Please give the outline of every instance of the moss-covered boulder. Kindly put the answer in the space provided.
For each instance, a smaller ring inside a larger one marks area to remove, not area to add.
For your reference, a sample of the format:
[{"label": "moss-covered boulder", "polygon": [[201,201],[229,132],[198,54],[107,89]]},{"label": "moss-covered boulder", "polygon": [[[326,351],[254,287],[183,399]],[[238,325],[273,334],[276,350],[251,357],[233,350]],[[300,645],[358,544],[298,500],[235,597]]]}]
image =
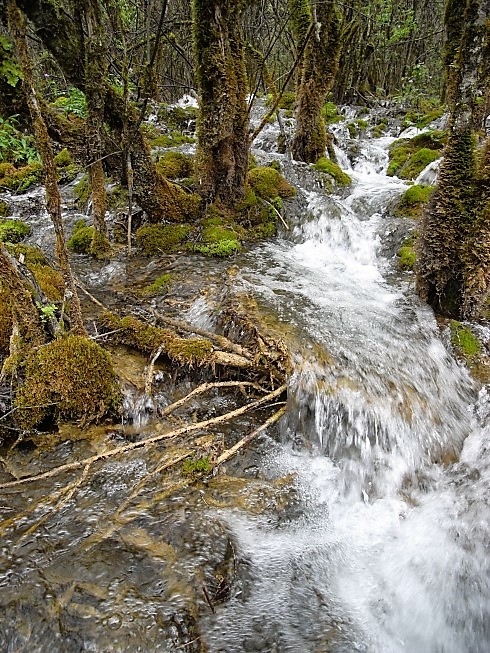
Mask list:
[{"label": "moss-covered boulder", "polygon": [[350,185],[352,181],[351,177],[340,168],[340,166],[330,159],[326,157],[321,157],[312,167],[315,169],[328,175],[334,180],[335,184],[342,187]]},{"label": "moss-covered boulder", "polygon": [[193,172],[194,164],[193,158],[180,152],[168,151],[160,157],[157,163],[157,169],[161,174],[170,179],[178,179],[187,178],[191,176]]},{"label": "moss-covered boulder", "polygon": [[41,182],[43,178],[43,168],[41,163],[34,162],[27,165],[17,168],[13,164],[5,163],[0,164],[0,187],[18,193],[24,192],[34,185]]},{"label": "moss-covered boulder", "polygon": [[417,184],[414,184],[405,191],[395,209],[395,215],[402,217],[408,217],[416,219],[421,216],[424,206],[429,200],[434,189],[432,186],[425,186]]},{"label": "moss-covered boulder", "polygon": [[23,240],[26,236],[30,234],[31,230],[30,226],[19,220],[13,219],[0,219],[0,241],[3,242],[17,243]]},{"label": "moss-covered boulder", "polygon": [[83,219],[77,221],[75,225],[71,236],[67,243],[67,247],[72,251],[77,253],[86,254],[90,253],[95,230],[93,226],[88,226],[85,220]]},{"label": "moss-covered boulder", "polygon": [[141,253],[147,256],[158,255],[164,253],[168,253],[177,251],[181,249],[192,229],[191,225],[185,224],[166,225],[157,224],[140,227],[136,233],[136,243]]},{"label": "moss-covered boulder", "polygon": [[415,266],[416,261],[415,244],[415,237],[416,236],[412,235],[403,242],[397,254],[398,258],[398,264],[399,268],[403,271],[413,271]]},{"label": "moss-covered boulder", "polygon": [[296,189],[282,176],[280,172],[273,167],[269,166],[259,166],[250,170],[248,180],[250,186],[259,197],[269,200],[278,196],[282,198],[293,197],[296,193]]},{"label": "moss-covered boulder", "polygon": [[392,143],[389,149],[389,153],[390,161],[387,172],[388,176],[397,176],[402,179],[413,179],[418,176],[427,165],[439,158],[442,154],[442,150],[446,141],[446,136],[445,132],[437,131],[421,133],[411,139],[400,139]]},{"label": "moss-covered boulder", "polygon": [[107,414],[116,411],[121,401],[121,397],[109,353],[89,338],[75,335],[67,335],[31,352],[26,361],[24,383],[18,388],[14,402],[16,409],[16,418],[21,428],[33,428],[50,418],[56,422],[70,420],[86,423],[100,419]]}]

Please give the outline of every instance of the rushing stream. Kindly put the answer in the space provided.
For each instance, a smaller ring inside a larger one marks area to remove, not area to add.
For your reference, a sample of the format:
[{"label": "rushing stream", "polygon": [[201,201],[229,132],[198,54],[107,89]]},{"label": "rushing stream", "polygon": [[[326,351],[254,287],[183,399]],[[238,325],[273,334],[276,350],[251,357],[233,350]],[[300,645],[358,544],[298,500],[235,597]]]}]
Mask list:
[{"label": "rushing stream", "polygon": [[[109,462],[78,495],[76,508],[65,505],[40,539],[23,535],[21,543],[3,542],[0,581],[2,607],[0,648],[6,651],[53,652],[192,651],[195,634],[174,617],[187,597],[180,584],[185,570],[197,568],[212,551],[216,523],[233,544],[234,574],[230,595],[199,619],[199,631],[209,653],[273,652],[280,653],[487,653],[490,649],[490,401],[485,388],[478,392],[466,371],[455,362],[430,310],[417,299],[412,283],[395,275],[393,262],[380,253],[386,226],[384,210],[407,186],[385,175],[389,137],[365,142],[350,170],[354,185],[348,197],[328,196],[319,189],[299,189],[304,211],[280,238],[252,249],[239,262],[238,287],[253,293],[263,313],[285,326],[294,359],[287,418],[282,424],[280,441],[262,438],[258,476],[276,480],[292,475],[296,497],[291,506],[275,515],[205,504],[189,537],[188,507],[175,496],[176,518],[154,505],[141,506],[132,531],[122,529],[120,538],[93,538],[94,524],[103,521],[131,485],[144,476],[148,461],[141,452],[120,463]],[[158,567],[170,552],[166,541],[187,537],[192,563],[173,559],[171,573],[162,580]],[[285,162],[289,176],[297,183],[305,168]],[[187,647],[169,640],[168,623],[187,642]],[[52,464],[67,461],[71,447],[67,447]],[[172,605],[165,598],[170,587],[177,598]]]}]

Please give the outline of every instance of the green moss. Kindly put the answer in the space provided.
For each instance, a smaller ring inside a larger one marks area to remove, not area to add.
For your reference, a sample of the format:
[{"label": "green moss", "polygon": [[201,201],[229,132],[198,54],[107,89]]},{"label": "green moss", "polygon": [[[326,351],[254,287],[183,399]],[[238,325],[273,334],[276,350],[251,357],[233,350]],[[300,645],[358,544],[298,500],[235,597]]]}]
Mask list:
[{"label": "green moss", "polygon": [[480,354],[481,348],[479,341],[473,333],[469,329],[459,322],[455,320],[451,320],[450,325],[451,341],[454,347],[460,355],[462,355],[467,362],[471,362],[476,357]]},{"label": "green moss", "polygon": [[213,243],[205,244],[196,243],[192,245],[191,250],[194,252],[203,254],[207,256],[226,257],[233,255],[241,250],[241,244],[239,240],[235,239],[223,239]]},{"label": "green moss", "polygon": [[147,354],[152,354],[161,347],[163,352],[170,360],[189,367],[206,364],[211,361],[213,348],[212,342],[204,338],[181,338],[175,335],[172,331],[148,325],[130,316],[122,318],[107,312],[102,315],[101,320],[104,326],[111,330],[118,330],[113,339],[124,344],[135,348]]},{"label": "green moss", "polygon": [[296,195],[296,190],[278,171],[271,167],[267,166],[260,166],[250,170],[248,181],[250,186],[255,192],[259,196],[265,199],[270,199],[278,196],[284,198],[290,197]]},{"label": "green moss", "polygon": [[439,107],[432,109],[425,113],[421,112],[413,111],[407,112],[407,113],[402,123],[402,128],[404,129],[408,127],[415,126],[421,129],[425,127],[435,120],[443,115],[445,111],[445,107]]},{"label": "green moss", "polygon": [[400,269],[405,270],[413,270],[416,262],[416,256],[414,248],[414,235],[405,240],[403,244],[400,248],[398,252],[398,262]]},{"label": "green moss", "polygon": [[92,340],[83,336],[67,335],[35,350],[28,356],[25,369],[25,383],[18,389],[14,402],[17,409],[16,418],[22,428],[33,428],[51,415],[56,421],[75,420],[84,423],[100,419],[109,412],[113,412],[119,406],[121,398],[110,357],[108,353]]},{"label": "green moss", "polygon": [[73,158],[69,151],[64,147],[54,158],[54,162],[56,166],[61,167],[66,167],[74,163]]},{"label": "green moss", "polygon": [[[294,92],[285,92],[282,96],[277,109],[282,109],[290,111],[294,110],[296,100]],[[271,107],[274,101],[273,95],[269,94],[266,101],[266,106]]]},{"label": "green moss", "polygon": [[386,173],[390,176],[396,175],[400,178],[405,179],[413,179],[431,162],[440,157],[447,137],[445,132],[436,131],[420,134],[411,139],[400,139],[391,144],[389,151],[390,162]]},{"label": "green moss", "polygon": [[212,465],[210,459],[207,457],[202,457],[200,458],[186,459],[182,466],[182,475],[189,477],[199,476],[203,474],[209,474],[212,470]]},{"label": "green moss", "polygon": [[376,125],[371,128],[371,136],[374,138],[380,138],[385,132],[387,128],[387,123],[383,121],[381,121]]},{"label": "green moss", "polygon": [[127,207],[128,203],[128,193],[127,189],[118,184],[107,191],[106,198],[107,208],[110,210],[115,210],[119,208],[123,208]]},{"label": "green moss", "polygon": [[312,167],[317,170],[329,175],[334,179],[337,185],[342,186],[347,186],[351,184],[352,180],[350,176],[347,173],[343,172],[339,165],[329,159],[325,157],[321,157]]},{"label": "green moss", "polygon": [[137,230],[136,235],[136,239],[137,245],[142,253],[148,256],[152,255],[177,251],[184,242],[192,230],[191,226],[187,224],[164,225],[156,224],[142,227]]},{"label": "green moss", "polygon": [[84,175],[80,180],[74,187],[73,190],[76,200],[77,207],[82,211],[84,211],[87,209],[91,194],[90,184],[89,183],[88,176]]},{"label": "green moss", "polygon": [[196,142],[194,138],[184,135],[177,131],[173,131],[168,133],[159,135],[154,138],[150,140],[151,147],[160,147],[164,148],[175,147],[182,144],[187,143],[191,143]]},{"label": "green moss", "polygon": [[198,109],[192,106],[184,107],[175,106],[171,107],[165,104],[160,104],[158,111],[158,121],[175,130],[183,131],[184,130],[188,130],[191,124],[197,119]]},{"label": "green moss", "polygon": [[337,107],[334,103],[329,101],[325,104],[322,112],[322,116],[326,124],[330,124],[339,122],[345,120],[344,116],[338,113]]},{"label": "green moss", "polygon": [[441,154],[439,151],[430,149],[424,147],[412,154],[398,174],[399,177],[405,179],[412,179],[418,176],[425,168],[429,164],[439,158],[440,158]]},{"label": "green moss", "polygon": [[42,291],[50,302],[61,302],[63,298],[65,289],[64,281],[61,273],[49,266],[50,265],[34,264],[31,263],[27,265],[33,274]]},{"label": "green moss", "polygon": [[[19,168],[7,164],[8,167],[2,166],[4,170],[0,169],[0,186],[18,193],[24,192],[33,185],[42,181],[43,175],[42,163],[35,162]],[[2,171],[4,173],[2,177]]]},{"label": "green moss", "polygon": [[22,256],[25,264],[29,267],[32,265],[39,265],[44,266],[50,264],[44,253],[39,248],[21,243],[12,244],[8,243],[7,246],[8,251],[19,260]]},{"label": "green moss", "polygon": [[194,167],[194,163],[193,158],[180,152],[168,151],[160,157],[157,163],[157,170],[164,176],[170,179],[181,179],[189,176],[192,174]]},{"label": "green moss", "polygon": [[141,290],[141,295],[147,297],[164,294],[168,291],[171,281],[171,274],[167,273],[157,278],[155,281]]},{"label": "green moss", "polygon": [[72,235],[67,242],[67,247],[71,250],[77,253],[87,254],[90,253],[95,230],[93,226],[88,226],[83,218],[82,219],[77,221],[74,227]]},{"label": "green moss", "polygon": [[3,242],[17,243],[24,239],[26,236],[30,234],[31,230],[30,226],[19,220],[13,219],[0,219],[0,241]]},{"label": "green moss", "polygon": [[431,195],[434,190],[432,186],[424,186],[417,184],[415,184],[408,188],[401,198],[395,210],[395,215],[416,218],[421,216],[424,205],[428,202]]}]

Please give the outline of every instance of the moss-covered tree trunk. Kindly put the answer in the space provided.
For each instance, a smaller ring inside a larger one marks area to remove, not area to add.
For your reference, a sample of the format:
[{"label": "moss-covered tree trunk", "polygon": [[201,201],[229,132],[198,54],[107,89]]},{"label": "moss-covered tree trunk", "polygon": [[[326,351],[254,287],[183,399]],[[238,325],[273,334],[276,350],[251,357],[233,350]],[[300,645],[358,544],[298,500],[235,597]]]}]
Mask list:
[{"label": "moss-covered tree trunk", "polygon": [[448,140],[440,170],[438,187],[422,219],[418,244],[417,287],[420,294],[437,312],[451,317],[462,318],[476,317],[490,290],[490,233],[488,147],[478,147],[476,132],[482,128],[489,82],[488,68],[490,59],[489,40],[490,0],[448,0],[445,19],[448,38],[446,56],[448,86],[447,93],[450,112]]},{"label": "moss-covered tree trunk", "polygon": [[244,195],[248,166],[248,139],[249,121],[246,101],[247,85],[241,29],[240,23],[244,2],[235,0],[193,0],[193,32],[200,111],[197,124],[198,146],[196,171],[201,194],[207,203],[217,200],[231,206]]},{"label": "moss-covered tree trunk", "polygon": [[41,113],[34,85],[31,63],[28,50],[25,17],[18,9],[14,0],[9,0],[8,7],[9,26],[15,37],[17,52],[23,73],[26,95],[33,125],[37,148],[43,164],[45,181],[47,209],[53,223],[56,237],[56,253],[61,272],[65,283],[65,294],[70,303],[72,324],[74,332],[85,334],[79,299],[68,257],[64,234],[61,210],[61,199],[57,181],[57,175],[53,151],[49,139],[47,128]]},{"label": "moss-covered tree trunk", "polygon": [[305,49],[299,73],[297,88],[296,129],[292,145],[292,152],[295,159],[308,162],[315,162],[324,155],[327,144],[326,128],[322,113],[327,95],[333,85],[339,62],[341,41],[341,20],[334,0],[326,0],[317,4],[313,2],[313,12],[310,8],[308,0],[290,0],[291,12],[296,40],[300,48],[308,32],[307,19],[315,20],[315,28]]},{"label": "moss-covered tree trunk", "polygon": [[109,251],[109,245],[107,227],[105,216],[106,212],[106,200],[105,177],[102,160],[103,154],[103,135],[105,99],[107,84],[108,60],[109,56],[107,44],[107,28],[99,2],[95,0],[84,0],[82,7],[83,11],[85,56],[85,91],[87,106],[86,130],[88,155],[88,171],[92,197],[94,235],[91,250],[95,256],[104,256]]}]

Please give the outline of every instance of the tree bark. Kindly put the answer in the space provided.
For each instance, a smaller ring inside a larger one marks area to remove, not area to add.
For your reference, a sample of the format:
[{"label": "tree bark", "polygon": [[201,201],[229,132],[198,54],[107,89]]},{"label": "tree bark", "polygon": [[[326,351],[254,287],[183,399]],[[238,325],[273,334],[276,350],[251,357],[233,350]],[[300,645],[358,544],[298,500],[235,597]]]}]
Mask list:
[{"label": "tree bark", "polygon": [[231,0],[193,0],[193,34],[196,65],[196,76],[200,100],[200,110],[197,126],[198,146],[196,164],[200,193],[207,203],[217,200],[231,207],[244,196],[248,167],[248,139],[249,121],[246,100],[247,86],[242,37],[240,23],[244,3]]},{"label": "tree bark", "polygon": [[[341,40],[341,23],[335,0],[326,0],[316,5],[316,20],[315,31],[306,48],[303,59],[297,89],[296,129],[292,145],[293,157],[298,160],[315,163],[324,154],[327,144],[326,129],[322,113],[328,92],[332,87],[338,68]],[[302,9],[300,16],[301,20],[296,30],[296,39],[303,39],[307,0],[291,2],[292,5],[299,5],[296,10]],[[311,19],[315,20],[315,16],[311,13]]]}]

